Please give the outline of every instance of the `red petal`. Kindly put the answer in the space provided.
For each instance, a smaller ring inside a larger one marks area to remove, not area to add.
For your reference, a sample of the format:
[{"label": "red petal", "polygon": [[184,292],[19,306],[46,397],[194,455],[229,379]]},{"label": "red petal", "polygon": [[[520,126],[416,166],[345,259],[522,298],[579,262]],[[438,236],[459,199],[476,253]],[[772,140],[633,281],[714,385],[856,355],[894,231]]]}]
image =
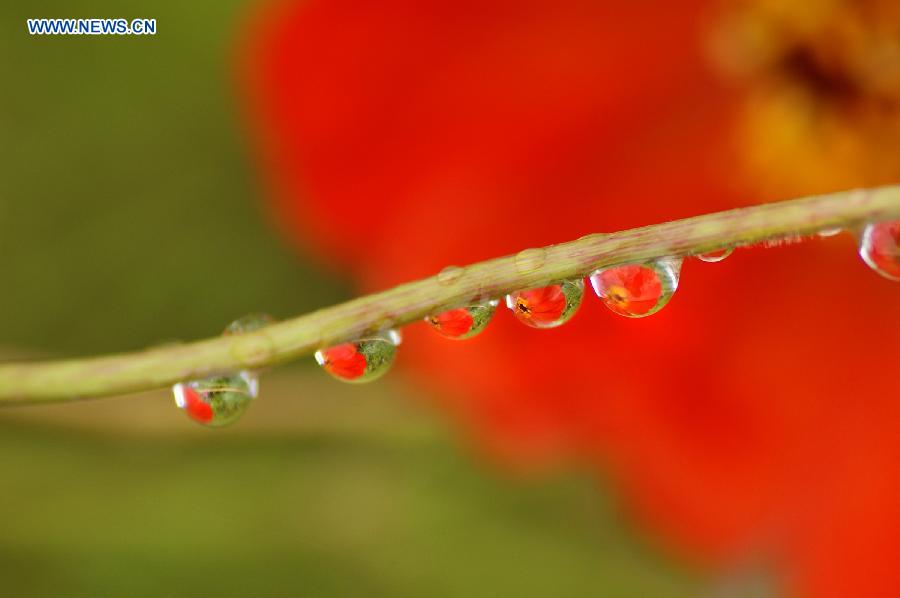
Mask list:
[{"label": "red petal", "polygon": [[643,315],[652,310],[657,304],[663,292],[661,283],[658,275],[652,268],[638,265],[627,265],[606,270],[600,273],[600,277],[606,290],[611,293],[615,292],[619,297],[606,297],[605,302],[610,309],[619,313]]},{"label": "red petal", "polygon": [[443,334],[450,337],[459,337],[469,332],[474,324],[474,320],[468,310],[464,308],[457,308],[442,313],[429,319],[430,322]]},{"label": "red petal", "polygon": [[213,420],[214,415],[212,407],[209,403],[203,401],[199,393],[189,386],[183,385],[183,393],[185,401],[184,411],[194,420],[201,423],[208,423]]},{"label": "red petal", "polygon": [[362,376],[365,372],[367,364],[365,356],[358,351],[357,346],[353,343],[344,343],[322,351],[324,359],[324,368],[331,373],[341,378],[352,380]]},{"label": "red petal", "polygon": [[550,286],[527,290],[518,293],[518,297],[528,309],[528,316],[536,321],[544,323],[555,322],[561,317],[566,307],[566,297],[560,285],[550,285]]}]

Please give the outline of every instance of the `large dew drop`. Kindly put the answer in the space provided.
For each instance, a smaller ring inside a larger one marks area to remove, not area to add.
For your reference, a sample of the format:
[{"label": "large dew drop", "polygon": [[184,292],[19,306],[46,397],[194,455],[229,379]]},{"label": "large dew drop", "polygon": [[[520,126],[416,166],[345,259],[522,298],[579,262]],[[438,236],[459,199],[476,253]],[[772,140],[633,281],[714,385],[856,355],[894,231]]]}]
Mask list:
[{"label": "large dew drop", "polygon": [[252,372],[242,371],[236,374],[174,384],[173,389],[176,405],[195,421],[201,424],[212,427],[220,427],[228,425],[236,421],[242,416],[258,393],[258,379]]},{"label": "large dew drop", "polygon": [[426,317],[425,320],[440,334],[445,337],[457,340],[468,339],[480,333],[492,319],[498,304],[497,299],[487,302],[449,310],[433,316]]},{"label": "large dew drop", "polygon": [[863,230],[860,238],[859,253],[862,259],[875,271],[889,280],[900,281],[900,220],[896,221],[882,222],[867,225]]},{"label": "large dew drop", "polygon": [[[253,371],[243,370],[237,373],[178,383],[173,388],[176,405],[195,421],[201,424],[212,427],[223,427],[236,421],[246,412],[251,402],[258,396],[258,377]],[[234,321],[225,328],[223,336],[232,336],[254,332],[275,322],[274,318],[264,313],[254,313]],[[255,351],[246,354],[244,361],[255,361],[254,355],[261,352]]]},{"label": "large dew drop", "polygon": [[380,333],[352,342],[344,343],[320,350],[315,353],[315,359],[319,365],[334,377],[345,382],[360,383],[372,381],[384,375],[390,368],[396,355],[396,350],[401,340],[399,333],[393,329],[384,333]]},{"label": "large dew drop", "polygon": [[507,295],[506,300],[507,307],[511,310],[519,321],[534,328],[553,328],[561,325],[569,320],[575,314],[581,303],[584,291],[584,282],[581,278],[562,281],[548,286],[519,291]]},{"label": "large dew drop", "polygon": [[667,304],[677,288],[679,282],[681,263],[681,259],[664,259],[644,264],[619,266],[594,272],[589,279],[597,295],[609,309],[620,315],[633,318],[645,317],[655,313]]}]

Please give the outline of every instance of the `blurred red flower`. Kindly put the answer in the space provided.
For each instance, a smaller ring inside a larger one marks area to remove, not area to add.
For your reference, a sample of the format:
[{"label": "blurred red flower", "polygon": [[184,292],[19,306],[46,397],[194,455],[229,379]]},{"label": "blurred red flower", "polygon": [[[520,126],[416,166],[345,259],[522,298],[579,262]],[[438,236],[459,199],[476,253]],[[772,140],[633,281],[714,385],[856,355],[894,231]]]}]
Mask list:
[{"label": "blurred red flower", "polygon": [[[703,0],[643,2],[548,0],[435,2],[431,0],[306,0],[269,6],[255,20],[241,49],[241,71],[277,213],[291,238],[349,272],[366,292],[433,273],[449,263],[463,264],[594,232],[616,230],[736,206],[742,197],[772,198],[900,179],[900,71],[894,50],[900,23],[897,5],[887,0],[822,2],[762,0],[722,6]],[[761,560],[776,565],[792,594],[806,597],[897,596],[900,585],[900,402],[896,396],[900,357],[900,289],[860,264],[850,235],[783,248],[741,251],[721,264],[686,263],[680,289],[668,308],[644,320],[620,318],[590,296],[572,322],[552,331],[535,331],[500,313],[484,334],[458,348],[418,326],[410,327],[402,361],[441,398],[444,409],[502,462],[525,469],[577,459],[616,481],[635,516],[686,557],[721,566]]]}]

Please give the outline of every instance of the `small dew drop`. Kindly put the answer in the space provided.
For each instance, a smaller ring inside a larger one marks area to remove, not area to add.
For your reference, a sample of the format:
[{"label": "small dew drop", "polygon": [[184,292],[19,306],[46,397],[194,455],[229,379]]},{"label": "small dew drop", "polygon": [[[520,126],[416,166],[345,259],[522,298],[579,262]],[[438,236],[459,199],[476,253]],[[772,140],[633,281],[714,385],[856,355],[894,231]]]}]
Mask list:
[{"label": "small dew drop", "polygon": [[496,299],[486,302],[453,309],[431,316],[426,317],[425,321],[429,323],[434,330],[445,337],[457,340],[468,339],[480,333],[488,324],[491,320],[499,303]]},{"label": "small dew drop", "polygon": [[224,427],[238,420],[246,412],[251,402],[258,396],[258,378],[249,371],[242,371],[232,375],[213,377],[205,379],[178,383],[172,387],[176,404],[182,410],[194,421],[209,427]]},{"label": "small dew drop", "polygon": [[507,295],[506,304],[520,322],[532,327],[542,329],[558,327],[571,319],[581,304],[584,291],[584,282],[581,278],[565,280],[548,286],[518,291]]},{"label": "small dew drop", "polygon": [[589,277],[591,284],[598,296],[610,310],[625,317],[638,318],[645,317],[655,313],[668,303],[678,286],[682,259],[663,259],[644,264],[626,265],[597,271]]},{"label": "small dew drop", "polygon": [[829,228],[818,231],[817,235],[822,238],[827,238],[835,236],[841,233],[843,229],[839,228]]},{"label": "small dew drop", "polygon": [[272,324],[276,321],[272,316],[264,313],[253,313],[245,316],[234,321],[227,326],[223,332],[225,336],[254,332]]},{"label": "small dew drop", "polygon": [[442,285],[451,285],[458,281],[463,275],[465,271],[464,269],[458,266],[452,266],[452,265],[444,268],[438,273],[437,278],[438,283]]},{"label": "small dew drop", "polygon": [[275,319],[270,315],[262,313],[254,313],[234,321],[225,328],[222,336],[238,336],[242,337],[233,344],[231,352],[233,356],[241,362],[244,366],[253,367],[262,365],[269,359],[274,351],[273,341],[265,333],[253,334],[274,323]]},{"label": "small dew drop", "polygon": [[715,263],[723,261],[733,253],[733,248],[725,248],[719,250],[698,254],[696,257],[702,261],[709,263]]},{"label": "small dew drop", "polygon": [[315,358],[318,364],[330,374],[341,381],[353,383],[362,383],[374,380],[385,374],[390,368],[395,358],[397,347],[401,341],[400,335],[395,329],[351,342],[344,343],[320,350],[315,353]]},{"label": "small dew drop", "polygon": [[859,247],[859,256],[876,272],[889,280],[900,281],[900,220],[874,223],[865,226],[861,235]]},{"label": "small dew drop", "polygon": [[540,268],[544,263],[546,256],[546,251],[542,248],[532,248],[520,251],[515,257],[515,262],[516,268],[519,273],[530,273]]}]

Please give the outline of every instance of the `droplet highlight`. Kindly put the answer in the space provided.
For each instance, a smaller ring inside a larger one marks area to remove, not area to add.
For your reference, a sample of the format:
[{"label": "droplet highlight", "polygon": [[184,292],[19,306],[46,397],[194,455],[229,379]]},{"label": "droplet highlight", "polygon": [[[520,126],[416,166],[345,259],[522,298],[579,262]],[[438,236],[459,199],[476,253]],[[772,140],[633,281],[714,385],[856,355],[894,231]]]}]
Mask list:
[{"label": "droplet highlight", "polygon": [[396,356],[397,345],[402,341],[398,331],[392,330],[373,336],[319,350],[315,354],[316,361],[323,369],[337,379],[345,382],[356,383],[370,382],[384,375],[390,368]]},{"label": "droplet highlight", "polygon": [[883,277],[893,281],[900,281],[900,220],[869,224],[865,226],[860,237],[859,254],[866,264]]},{"label": "droplet highlight", "polygon": [[548,286],[518,291],[507,295],[506,304],[519,321],[531,327],[542,329],[553,328],[561,325],[571,319],[581,304],[584,292],[584,282],[581,278],[565,280]]},{"label": "droplet highlight", "polygon": [[619,266],[598,271],[591,275],[590,282],[596,294],[610,310],[625,317],[638,318],[649,316],[657,312],[668,303],[678,286],[682,259],[665,259],[648,263]]},{"label": "droplet highlight", "polygon": [[725,248],[695,255],[700,260],[709,263],[717,263],[723,261],[733,253],[733,248]]},{"label": "droplet highlight", "polygon": [[826,228],[828,229],[823,229],[817,232],[817,235],[822,238],[827,238],[835,236],[842,232],[842,228]]},{"label": "droplet highlight", "polygon": [[247,371],[241,371],[234,375],[214,377],[200,380],[178,383],[172,387],[176,405],[181,409],[193,420],[208,427],[224,427],[237,421],[247,410],[250,404],[258,396],[258,380],[255,374]]},{"label": "droplet highlight", "polygon": [[493,317],[496,308],[499,302],[495,300],[453,309],[431,316],[426,317],[425,321],[429,323],[433,329],[444,337],[459,340],[471,338],[483,331]]}]

